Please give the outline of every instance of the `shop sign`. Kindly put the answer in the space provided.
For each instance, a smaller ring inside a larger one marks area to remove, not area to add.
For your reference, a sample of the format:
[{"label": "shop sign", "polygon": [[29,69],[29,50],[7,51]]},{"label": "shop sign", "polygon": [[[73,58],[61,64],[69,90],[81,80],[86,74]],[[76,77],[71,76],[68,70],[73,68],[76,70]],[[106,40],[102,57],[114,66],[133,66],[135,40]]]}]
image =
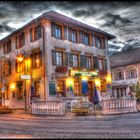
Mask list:
[{"label": "shop sign", "polygon": [[75,70],[70,70],[70,76],[95,76],[93,77],[98,76],[98,72],[96,71],[89,71]]},{"label": "shop sign", "polygon": [[68,69],[67,67],[59,66],[57,68],[56,66],[55,72],[60,73],[66,73]]},{"label": "shop sign", "polygon": [[32,79],[31,78],[31,76],[29,75],[21,75],[21,79],[28,80]]}]

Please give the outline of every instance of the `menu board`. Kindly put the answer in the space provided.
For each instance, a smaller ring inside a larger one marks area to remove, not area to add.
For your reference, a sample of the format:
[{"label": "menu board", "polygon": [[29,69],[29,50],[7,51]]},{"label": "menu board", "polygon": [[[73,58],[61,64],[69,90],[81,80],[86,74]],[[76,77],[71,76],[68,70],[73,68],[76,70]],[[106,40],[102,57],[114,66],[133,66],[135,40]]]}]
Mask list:
[{"label": "menu board", "polygon": [[50,81],[49,84],[49,95],[53,96],[57,94],[56,93],[55,82],[54,81]]}]

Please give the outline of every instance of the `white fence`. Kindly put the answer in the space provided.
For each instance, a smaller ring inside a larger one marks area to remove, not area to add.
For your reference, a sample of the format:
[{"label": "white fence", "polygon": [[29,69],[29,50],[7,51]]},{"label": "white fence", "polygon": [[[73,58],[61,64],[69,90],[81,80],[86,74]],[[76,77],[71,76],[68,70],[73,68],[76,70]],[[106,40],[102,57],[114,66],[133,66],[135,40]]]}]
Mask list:
[{"label": "white fence", "polygon": [[110,99],[102,101],[102,106],[103,108],[102,113],[105,114],[113,114],[124,113],[133,112],[137,112],[136,101],[136,99]]},{"label": "white fence", "polygon": [[36,114],[51,115],[64,115],[64,106],[63,101],[36,101],[32,103],[32,114]]}]

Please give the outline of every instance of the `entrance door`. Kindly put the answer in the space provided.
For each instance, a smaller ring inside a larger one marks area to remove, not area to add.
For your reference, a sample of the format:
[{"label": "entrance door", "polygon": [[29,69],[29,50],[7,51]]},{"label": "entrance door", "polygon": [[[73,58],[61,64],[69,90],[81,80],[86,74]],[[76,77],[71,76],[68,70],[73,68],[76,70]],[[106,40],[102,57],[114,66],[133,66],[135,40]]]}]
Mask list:
[{"label": "entrance door", "polygon": [[23,88],[23,82],[18,82],[18,96],[17,94],[18,97],[16,98],[21,99],[23,98],[23,91],[24,93]]},{"label": "entrance door", "polygon": [[88,93],[89,101],[92,102],[93,102],[93,90],[94,86],[93,82],[88,82]]}]

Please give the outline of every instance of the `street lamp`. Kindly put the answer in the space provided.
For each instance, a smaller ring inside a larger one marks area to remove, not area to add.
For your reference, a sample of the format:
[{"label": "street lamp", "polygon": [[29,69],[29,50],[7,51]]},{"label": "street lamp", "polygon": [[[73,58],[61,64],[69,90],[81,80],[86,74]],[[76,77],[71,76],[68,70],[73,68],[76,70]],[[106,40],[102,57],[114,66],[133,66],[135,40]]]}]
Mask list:
[{"label": "street lamp", "polygon": [[[27,75],[27,67],[26,63],[27,65],[26,59],[27,59],[29,54],[28,54],[23,50],[21,50],[21,54],[23,55],[19,55],[17,58],[18,63],[19,62],[23,62],[25,59],[25,66],[24,64],[25,68],[25,72],[24,70],[25,75]],[[25,100],[25,112],[27,109],[27,99],[26,86],[26,79],[27,81],[26,77],[24,80],[25,80],[24,92]]]}]

